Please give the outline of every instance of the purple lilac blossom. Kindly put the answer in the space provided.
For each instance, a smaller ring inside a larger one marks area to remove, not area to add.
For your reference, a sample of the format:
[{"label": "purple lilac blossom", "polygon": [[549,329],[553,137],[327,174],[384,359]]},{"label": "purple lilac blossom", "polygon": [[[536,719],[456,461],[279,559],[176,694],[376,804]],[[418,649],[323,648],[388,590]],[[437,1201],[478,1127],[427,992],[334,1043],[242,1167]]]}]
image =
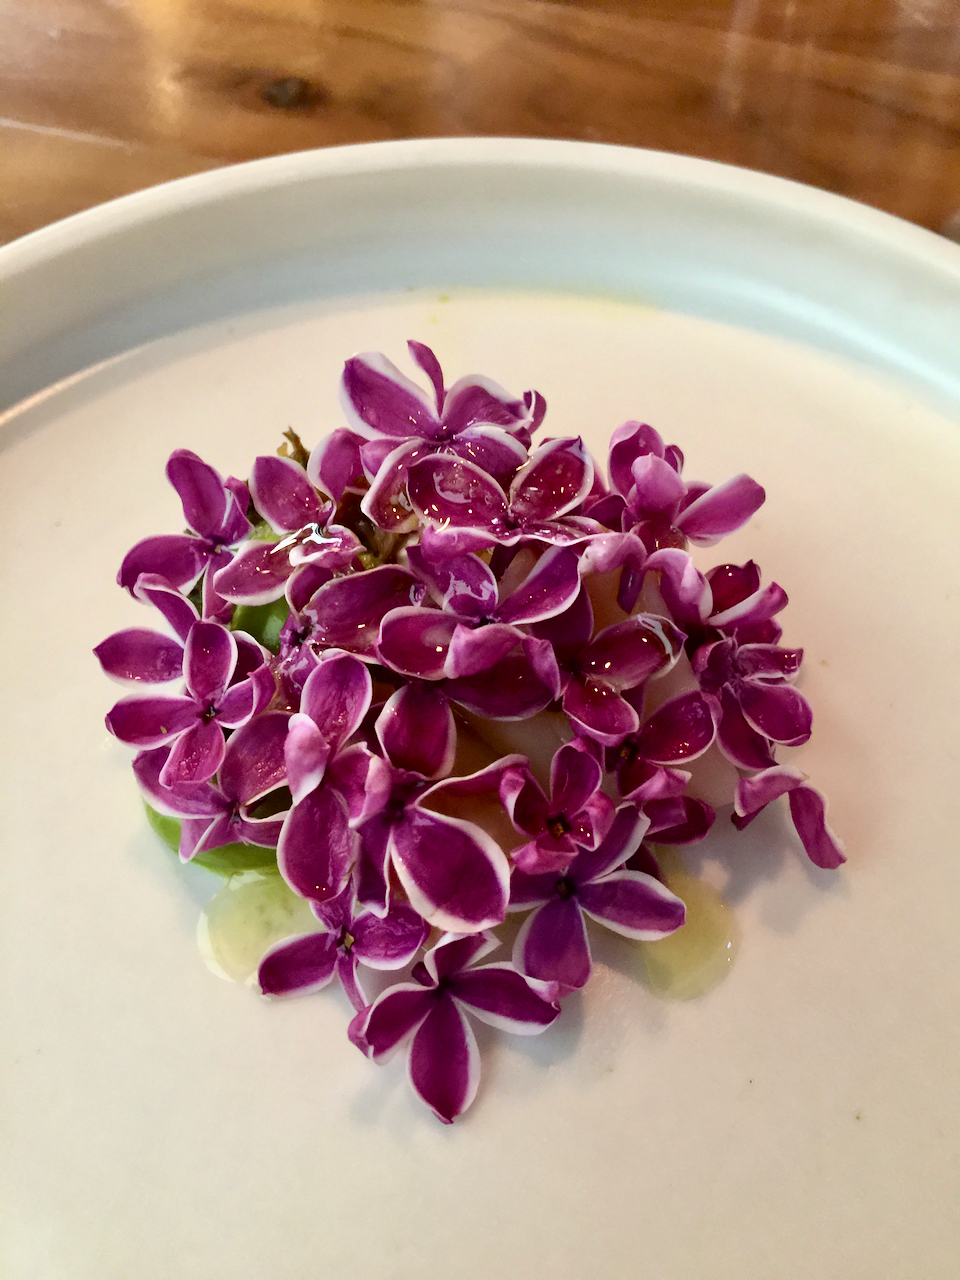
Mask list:
[{"label": "purple lilac blossom", "polygon": [[594,850],[582,848],[564,871],[529,875],[518,870],[511,881],[511,910],[534,909],[521,926],[514,948],[514,964],[527,976],[558,983],[561,994],[584,987],[590,976],[592,964],[584,917],[588,916],[611,930],[637,940],[652,941],[674,932],[685,922],[685,904],[656,879],[643,872],[627,870],[622,866],[639,847],[649,824],[633,804],[620,806],[606,837]]},{"label": "purple lilac blossom", "polygon": [[480,1069],[478,1047],[466,1013],[505,1032],[529,1035],[543,1032],[560,1015],[557,984],[522,976],[510,963],[476,964],[499,944],[494,934],[486,932],[464,936],[447,932],[414,969],[415,982],[390,987],[367,1009],[354,1017],[349,1037],[369,1057],[381,1063],[409,1042],[409,1077],[416,1092],[442,1122],[450,1123],[470,1106],[477,1092]]},{"label": "purple lilac blossom", "polygon": [[410,963],[428,937],[429,925],[406,903],[393,901],[386,915],[381,918],[365,910],[358,910],[352,890],[349,886],[337,897],[323,904],[314,904],[314,911],[324,929],[290,937],[277,943],[266,952],[259,965],[258,980],[262,993],[271,996],[304,994],[321,989],[337,977],[355,1010],[363,1010],[371,1003],[362,988],[357,969],[359,963],[376,970],[398,970]]}]

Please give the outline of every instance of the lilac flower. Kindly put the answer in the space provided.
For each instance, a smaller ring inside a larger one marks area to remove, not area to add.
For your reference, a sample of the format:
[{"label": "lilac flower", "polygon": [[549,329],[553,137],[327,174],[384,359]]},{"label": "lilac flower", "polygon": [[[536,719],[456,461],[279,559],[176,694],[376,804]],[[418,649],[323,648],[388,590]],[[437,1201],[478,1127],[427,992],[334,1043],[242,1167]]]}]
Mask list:
[{"label": "lilac flower", "polygon": [[512,852],[515,866],[529,875],[561,870],[572,861],[580,847],[594,850],[608,832],[613,821],[615,808],[612,800],[602,791],[603,768],[586,740],[577,739],[560,747],[553,757],[550,776],[550,797],[546,796],[528,769],[510,769],[503,777],[500,788],[501,798],[516,829],[532,839]]},{"label": "lilac flower", "polygon": [[415,909],[434,926],[468,934],[504,920],[508,897],[509,866],[502,848],[477,824],[431,810],[428,806],[459,787],[485,785],[496,791],[501,772],[523,760],[517,756],[505,756],[498,764],[469,777],[441,781],[453,766],[457,730],[446,697],[429,684],[411,683],[398,690],[387,702],[375,725],[384,758],[374,757],[367,783],[366,817],[358,826],[364,842],[358,872],[358,898],[381,916],[386,909],[391,866]]},{"label": "lilac flower", "polygon": [[218,623],[198,620],[190,628],[184,648],[183,670],[187,697],[129,697],[118,702],[106,716],[107,728],[123,742],[141,747],[172,746],[160,779],[167,786],[205,782],[217,772],[223,759],[225,746],[223,730],[240,727],[268,705],[276,686],[269,668],[261,666],[246,679],[230,685],[238,660],[238,646],[234,634]]},{"label": "lilac flower", "polygon": [[619,807],[607,836],[595,850],[582,849],[565,871],[531,875],[515,870],[511,884],[510,911],[535,908],[523,924],[516,940],[513,957],[518,970],[530,977],[558,983],[561,994],[583,987],[590,976],[592,965],[584,914],[622,935],[642,941],[656,940],[673,932],[685,922],[685,904],[650,874],[624,869],[623,864],[638,848],[649,823],[631,803]]},{"label": "lilac flower", "polygon": [[826,869],[835,869],[846,861],[842,844],[825,823],[825,800],[820,792],[808,784],[805,775],[788,766],[775,766],[747,778],[742,778],[737,787],[734,805],[733,823],[738,829],[743,830],[763,808],[781,795],[787,794],[792,819],[808,857],[817,866]]},{"label": "lilac flower", "polygon": [[639,686],[652,675],[665,671],[675,662],[681,651],[684,635],[667,619],[642,614],[608,627],[593,637],[593,613],[587,593],[582,588],[572,607],[564,613],[532,627],[536,636],[551,640],[560,670],[564,711],[577,729],[607,746],[617,745],[627,734],[635,733],[639,726],[638,712],[622,694]]},{"label": "lilac flower", "polygon": [[803,651],[786,649],[770,644],[739,644],[733,637],[727,638],[698,648],[693,659],[693,668],[703,689],[719,698],[721,709],[717,738],[721,749],[739,768],[764,769],[774,765],[770,744],[799,745],[808,740],[811,732],[812,712],[807,700],[789,684],[798,674]]},{"label": "lilac flower", "polygon": [[134,773],[150,805],[160,813],[181,818],[180,856],[184,861],[230,843],[245,843],[270,848],[277,846],[284,816],[255,817],[252,811],[258,802],[285,783],[284,747],[289,717],[284,712],[265,712],[238,729],[227,742],[217,782],[197,784],[164,783],[165,768],[171,749],[165,746],[140,752],[134,761]]},{"label": "lilac flower", "polygon": [[[118,575],[118,583],[132,592],[138,578],[144,573],[161,575],[175,587],[189,590],[209,566],[215,570],[224,567],[231,559],[232,551],[252,530],[246,515],[248,494],[246,485],[232,477],[224,481],[215,470],[190,451],[181,449],[173,452],[167,464],[166,475],[181,499],[189,533],[180,535],[162,535],[141,540],[125,556]],[[208,573],[204,613],[207,617],[218,615],[223,605],[210,586]]]},{"label": "lilac flower", "polygon": [[[574,544],[603,531],[601,525],[572,514],[590,491],[594,472],[593,463],[579,438],[554,439],[539,446],[515,475],[507,492],[485,469],[449,452],[420,459],[410,468],[407,487],[411,505],[419,518],[448,537],[451,553],[476,550],[495,542],[509,545],[523,538],[534,538],[552,544]],[[425,545],[443,545],[436,539],[431,543],[425,539]]]},{"label": "lilac flower", "polygon": [[361,988],[357,970],[359,963],[376,970],[397,970],[410,963],[427,938],[430,929],[407,903],[393,901],[383,919],[357,907],[350,887],[326,903],[314,905],[314,910],[325,929],[287,938],[271,947],[261,960],[258,973],[259,986],[265,995],[276,996],[303,994],[321,989],[337,976],[355,1009],[362,1011],[371,1003]]},{"label": "lilac flower", "polygon": [[255,605],[272,602],[283,595],[288,581],[300,566],[313,563],[336,573],[349,568],[363,548],[357,536],[350,530],[329,522],[334,510],[332,502],[321,502],[303,467],[289,458],[269,454],[255,459],[250,484],[255,506],[276,533],[282,535],[278,541],[251,540],[241,545],[233,559],[216,573],[214,585],[219,594],[231,602]]},{"label": "lilac flower", "polygon": [[[538,393],[528,392],[519,401],[487,378],[465,377],[446,390],[441,370],[433,352],[421,343],[409,342],[408,350],[432,383],[432,397],[411,381],[380,353],[366,353],[347,360],[341,383],[341,403],[354,432],[368,442],[360,447],[360,458],[371,484],[361,507],[380,529],[403,529],[417,525],[404,492],[410,467],[419,459],[441,450],[470,460],[492,475],[506,478],[524,462],[532,433],[541,422],[546,405]],[[337,467],[341,475],[353,465],[344,461]],[[333,459],[318,459],[317,470],[324,461],[330,471]],[[346,441],[339,441],[341,451],[350,447]]]},{"label": "lilac flower", "polygon": [[579,589],[577,556],[570,548],[552,547],[535,562],[527,575],[505,592],[488,566],[477,556],[470,553],[438,562],[429,561],[416,546],[408,551],[408,563],[442,605],[443,613],[421,606],[393,610],[382,618],[377,650],[382,662],[404,675],[429,679],[469,677],[491,668],[527,638],[519,628],[553,616],[569,607]]},{"label": "lilac flower", "polygon": [[479,1052],[466,1012],[501,1030],[518,1034],[540,1034],[560,1013],[556,984],[523,978],[511,964],[476,964],[499,944],[493,934],[486,932],[464,937],[447,932],[414,969],[415,983],[400,984],[387,990],[351,1023],[350,1038],[367,1056],[380,1063],[409,1042],[409,1076],[414,1089],[440,1120],[449,1124],[470,1106],[479,1084]]},{"label": "lilac flower", "polygon": [[705,575],[700,573],[685,552],[673,548],[656,552],[645,561],[644,569],[660,571],[660,592],[673,618],[688,634],[688,651],[727,635],[735,637],[739,643],[775,643],[781,635],[780,626],[772,620],[788,603],[787,595],[776,582],[761,588],[759,567],[752,561],[740,566],[728,564],[717,566]]},{"label": "lilac flower", "polygon": [[359,851],[359,840],[351,826],[351,818],[359,818],[364,812],[365,784],[372,757],[363,744],[349,745],[370,706],[373,685],[366,666],[352,654],[334,650],[327,654],[305,681],[299,712],[291,716],[285,747],[285,768],[294,804],[287,817],[278,843],[278,864],[282,875],[296,893],[316,903],[336,898],[343,892]]},{"label": "lilac flower", "polygon": [[682,480],[683,453],[674,445],[665,446],[659,434],[648,425],[629,420],[613,434],[609,452],[609,472],[614,493],[591,506],[586,513],[608,525],[637,533],[649,551],[672,547],[684,548],[688,539],[700,545],[711,545],[742,526],[765,500],[764,489],[743,473],[720,485],[711,487],[700,482],[689,484]]},{"label": "lilac flower", "polygon": [[[141,574],[134,587],[134,597],[156,606],[171,626],[179,639],[145,628],[125,629],[106,638],[94,651],[105,673],[113,679],[125,683],[168,683],[183,676],[184,646],[192,627],[200,619],[196,606],[159,575]],[[237,661],[230,681],[234,685],[264,665],[268,657],[263,647],[243,632],[233,631],[237,648]]]}]

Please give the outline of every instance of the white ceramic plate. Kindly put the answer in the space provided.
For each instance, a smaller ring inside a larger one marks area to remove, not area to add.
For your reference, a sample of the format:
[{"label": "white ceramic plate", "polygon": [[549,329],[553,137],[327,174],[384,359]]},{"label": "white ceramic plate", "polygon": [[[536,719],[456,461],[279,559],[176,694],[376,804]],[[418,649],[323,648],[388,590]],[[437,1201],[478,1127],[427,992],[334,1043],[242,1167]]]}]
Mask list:
[{"label": "white ceramic plate", "polygon": [[[2,1274],[12,1280],[303,1280],[349,1274],[366,1280],[499,1277],[947,1280],[960,1266],[956,1104],[960,865],[956,820],[960,507],[960,248],[853,203],[759,175],[666,155],[565,143],[463,140],[388,144],[283,157],[185,180],[93,210],[0,250],[4,662],[2,1074],[4,1093]],[[407,336],[431,342],[451,377],[473,370],[547,395],[550,434],[583,432],[597,453],[623,418],[643,417],[686,450],[688,474],[718,481],[742,468],[765,484],[769,502],[719,557],[756,560],[790,592],[785,638],[807,648],[803,688],[815,706],[815,737],[796,760],[827,793],[851,860],[839,874],[813,871],[775,815],[755,822],[745,849],[725,838],[696,862],[726,887],[743,929],[740,959],[725,984],[691,1004],[660,1003],[635,979],[628,948],[599,945],[596,977],[553,1031],[534,1041],[484,1039],[484,1080],[475,1107],[452,1128],[441,1127],[408,1092],[401,1063],[376,1069],[346,1041],[347,1005],[336,992],[270,1006],[207,972],[193,944],[197,905],[180,871],[145,828],[125,753],[101,727],[114,694],[89,651],[107,633],[145,617],[112,583],[122,552],[142,535],[178,528],[179,506],[162,473],[170,449],[184,445],[238,475],[290,425],[310,442],[340,423],[334,390],[341,360],[356,349],[382,349],[401,362]]]}]

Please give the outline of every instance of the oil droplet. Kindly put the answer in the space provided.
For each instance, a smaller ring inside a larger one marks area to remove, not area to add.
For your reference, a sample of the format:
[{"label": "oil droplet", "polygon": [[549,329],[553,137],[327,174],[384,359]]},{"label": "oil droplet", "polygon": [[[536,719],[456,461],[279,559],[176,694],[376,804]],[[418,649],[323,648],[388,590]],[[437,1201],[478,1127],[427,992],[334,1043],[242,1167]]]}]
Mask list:
[{"label": "oil droplet", "polygon": [[246,982],[255,976],[262,956],[270,946],[288,936],[318,930],[320,926],[305,900],[297,896],[277,873],[245,872],[231,877],[206,905],[198,922],[197,937],[200,953],[206,964],[216,975],[229,981]]},{"label": "oil droplet", "polygon": [[733,912],[710,884],[687,873],[679,856],[675,851],[661,847],[655,851],[668,887],[684,901],[687,909],[687,923],[673,934],[656,942],[638,943],[645,971],[644,982],[655,993],[665,998],[684,1000],[692,999],[714,988],[725,978],[733,963],[739,943],[739,932]]}]

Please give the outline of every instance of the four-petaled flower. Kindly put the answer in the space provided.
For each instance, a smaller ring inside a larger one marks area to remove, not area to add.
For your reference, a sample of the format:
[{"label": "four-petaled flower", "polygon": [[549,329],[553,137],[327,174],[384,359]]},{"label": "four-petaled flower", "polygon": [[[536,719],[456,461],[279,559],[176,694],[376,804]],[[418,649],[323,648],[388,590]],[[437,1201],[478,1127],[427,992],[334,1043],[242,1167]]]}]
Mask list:
[{"label": "four-petaled flower", "polygon": [[119,701],[106,716],[107,728],[123,742],[141,747],[173,746],[161,772],[161,781],[166,786],[205,782],[217,772],[223,762],[225,746],[224,729],[237,729],[266,707],[274,695],[275,681],[267,665],[262,665],[245,679],[231,685],[238,658],[238,643],[233,633],[220,624],[203,620],[193,623],[186,637],[183,653],[183,673],[187,696],[128,697]]},{"label": "four-petaled flower", "polygon": [[619,807],[607,836],[595,850],[582,849],[564,871],[530,875],[516,870],[511,881],[511,911],[535,908],[523,923],[516,939],[513,956],[518,969],[530,977],[557,983],[561,994],[581,988],[589,980],[592,964],[584,918],[585,914],[615,932],[637,940],[652,941],[668,935],[685,923],[684,903],[650,874],[625,869],[623,864],[638,849],[649,824],[632,803]]},{"label": "four-petaled flower", "polygon": [[358,909],[350,887],[326,903],[314,905],[314,911],[324,929],[290,937],[277,943],[266,952],[259,965],[258,980],[263,994],[274,996],[304,994],[321,989],[337,977],[357,1012],[371,1004],[361,987],[357,970],[358,962],[374,970],[398,970],[409,964],[427,939],[429,928],[423,920],[406,902],[393,901],[385,917],[378,917],[369,911]]},{"label": "four-petaled flower", "polygon": [[472,1103],[479,1083],[479,1051],[465,1011],[498,1029],[519,1034],[540,1034],[560,1013],[556,984],[523,977],[510,963],[476,964],[499,944],[495,936],[486,931],[466,936],[446,933],[413,970],[415,982],[392,986],[351,1022],[350,1038],[369,1057],[382,1062],[409,1042],[409,1073],[414,1089],[440,1120],[449,1124]]}]

